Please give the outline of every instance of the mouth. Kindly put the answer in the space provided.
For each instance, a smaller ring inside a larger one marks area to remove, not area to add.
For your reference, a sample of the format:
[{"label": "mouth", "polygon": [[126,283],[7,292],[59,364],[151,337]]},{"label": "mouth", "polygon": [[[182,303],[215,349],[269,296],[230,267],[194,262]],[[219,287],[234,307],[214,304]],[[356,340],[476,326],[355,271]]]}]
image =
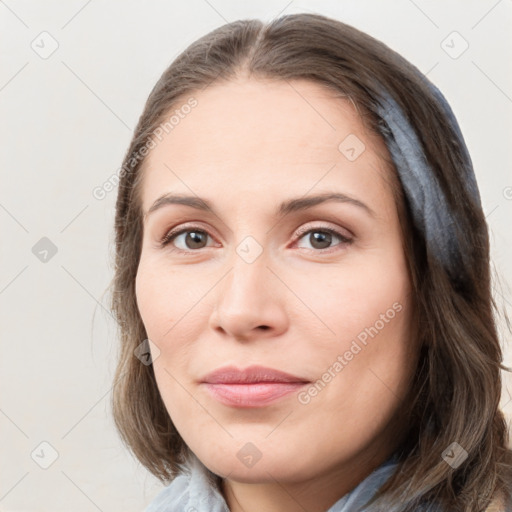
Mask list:
[{"label": "mouth", "polygon": [[217,369],[204,377],[201,382],[213,398],[227,406],[243,408],[253,408],[266,406],[300,389],[310,383],[308,379],[277,370],[261,366],[252,366],[242,370],[231,366]]}]

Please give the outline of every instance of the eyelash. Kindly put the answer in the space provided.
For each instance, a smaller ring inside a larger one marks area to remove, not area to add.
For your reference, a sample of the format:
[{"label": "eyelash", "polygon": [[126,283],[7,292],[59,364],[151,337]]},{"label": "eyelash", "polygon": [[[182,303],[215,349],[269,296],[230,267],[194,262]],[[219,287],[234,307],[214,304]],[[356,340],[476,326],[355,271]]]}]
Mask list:
[{"label": "eyelash", "polygon": [[[313,227],[311,228],[304,228],[299,230],[296,234],[296,240],[300,240],[305,235],[312,232],[317,232],[328,233],[337,237],[342,241],[334,247],[341,245],[347,245],[352,244],[353,240],[343,235],[336,230],[326,227]],[[166,234],[160,242],[160,248],[164,248],[170,244],[176,238],[183,233],[192,232],[198,232],[203,233],[212,238],[208,232],[198,226],[188,226],[177,231],[171,231]],[[334,248],[328,248],[324,249],[307,249],[317,253],[332,252]],[[176,248],[173,251],[183,254],[188,254],[199,251],[198,250],[184,250]]]}]

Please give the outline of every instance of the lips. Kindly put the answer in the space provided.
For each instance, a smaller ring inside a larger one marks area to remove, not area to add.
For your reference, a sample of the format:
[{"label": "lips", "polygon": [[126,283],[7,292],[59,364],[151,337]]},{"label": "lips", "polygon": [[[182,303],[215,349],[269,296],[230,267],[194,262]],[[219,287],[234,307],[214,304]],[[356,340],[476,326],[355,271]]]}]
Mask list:
[{"label": "lips", "polygon": [[305,378],[262,366],[252,366],[242,370],[230,366],[218,369],[206,375],[201,381],[212,397],[227,406],[248,408],[263,407],[301,388],[310,382]]},{"label": "lips", "polygon": [[202,382],[214,384],[244,384],[251,383],[272,382],[276,383],[309,382],[307,379],[277,370],[270,368],[255,365],[242,370],[232,366],[220,368],[208,374],[203,378]]}]

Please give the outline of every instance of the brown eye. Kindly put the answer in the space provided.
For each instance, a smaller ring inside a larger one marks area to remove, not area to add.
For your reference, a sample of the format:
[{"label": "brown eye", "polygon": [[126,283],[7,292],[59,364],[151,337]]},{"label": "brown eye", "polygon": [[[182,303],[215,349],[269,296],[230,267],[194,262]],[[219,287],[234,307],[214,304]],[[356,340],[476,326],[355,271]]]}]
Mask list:
[{"label": "brown eye", "polygon": [[331,245],[333,236],[331,233],[323,232],[316,231],[309,234],[309,240],[312,246],[317,249],[323,249],[327,248]]},{"label": "brown eye", "polygon": [[332,247],[333,240],[338,239],[342,241],[334,246],[343,246],[351,243],[352,240],[332,229],[328,228],[313,228],[305,231],[301,231],[299,239],[304,239],[309,241],[312,249],[320,251],[328,249]]},{"label": "brown eye", "polygon": [[171,232],[167,234],[161,242],[161,246],[164,247],[172,243],[176,245],[175,241],[179,241],[181,245],[176,248],[180,251],[186,251],[204,248],[209,236],[205,231],[193,228],[186,229],[183,229],[177,232]]}]

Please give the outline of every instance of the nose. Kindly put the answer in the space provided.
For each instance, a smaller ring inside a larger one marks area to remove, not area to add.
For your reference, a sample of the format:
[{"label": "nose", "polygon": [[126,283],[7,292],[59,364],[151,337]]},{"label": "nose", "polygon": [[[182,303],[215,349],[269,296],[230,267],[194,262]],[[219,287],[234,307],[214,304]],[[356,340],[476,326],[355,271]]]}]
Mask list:
[{"label": "nose", "polygon": [[278,336],[287,329],[287,318],[285,304],[287,288],[268,265],[268,261],[262,253],[255,261],[249,263],[236,253],[231,267],[227,274],[215,289],[215,303],[210,319],[210,326],[225,337],[230,337],[240,341],[249,341],[259,338],[266,338]]}]

